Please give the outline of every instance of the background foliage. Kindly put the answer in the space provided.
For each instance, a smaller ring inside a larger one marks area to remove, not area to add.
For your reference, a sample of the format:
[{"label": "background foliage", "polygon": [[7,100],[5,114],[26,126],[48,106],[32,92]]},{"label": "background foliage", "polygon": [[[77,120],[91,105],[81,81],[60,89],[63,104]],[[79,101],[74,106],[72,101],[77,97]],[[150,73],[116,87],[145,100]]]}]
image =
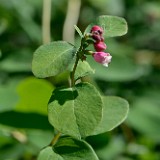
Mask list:
[{"label": "background foliage", "polygon": [[[114,95],[120,96],[128,100],[130,104],[130,111],[127,120],[117,128],[109,132],[95,136],[92,136],[86,139],[94,148],[100,160],[158,160],[160,156],[159,150],[160,148],[160,129],[159,125],[160,121],[160,104],[159,100],[160,90],[160,77],[159,73],[160,67],[160,36],[160,2],[155,0],[150,1],[146,0],[141,1],[137,0],[98,0],[82,0],[78,27],[82,30],[98,16],[105,14],[121,16],[127,20],[129,27],[128,35],[118,38],[110,38],[106,39],[109,53],[113,56],[112,62],[107,69],[89,59],[91,66],[95,69],[95,73],[90,77],[86,77],[86,80],[94,83],[102,94],[107,95]],[[31,64],[33,52],[42,43],[41,32],[42,1],[36,0],[20,0],[22,1],[12,0],[8,1],[4,0],[0,0],[0,160],[34,160],[41,148],[49,144],[52,138],[53,132],[47,118],[47,103],[54,88],[67,83],[66,78],[66,73],[44,80],[34,78],[31,69]],[[67,13],[67,0],[52,0],[51,36],[52,40],[61,40],[64,21]],[[79,39],[77,35],[75,43],[79,43]]]}]

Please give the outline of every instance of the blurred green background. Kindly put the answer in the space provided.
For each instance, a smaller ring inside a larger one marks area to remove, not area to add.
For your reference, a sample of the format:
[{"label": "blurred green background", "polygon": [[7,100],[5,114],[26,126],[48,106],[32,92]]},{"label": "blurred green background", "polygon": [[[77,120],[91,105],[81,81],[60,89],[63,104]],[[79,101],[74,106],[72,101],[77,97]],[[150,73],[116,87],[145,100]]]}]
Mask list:
[{"label": "blurred green background", "polygon": [[[130,104],[130,110],[127,120],[121,125],[112,131],[99,135],[87,138],[87,140],[94,148],[100,160],[160,160],[160,73],[160,0],[81,0],[80,12],[77,25],[83,31],[88,24],[95,20],[98,15],[113,15],[123,17],[128,21],[128,34],[122,37],[106,39],[107,50],[112,56],[112,61],[107,69],[96,63],[91,59],[87,58],[91,65],[95,70],[95,74],[85,79],[95,84],[102,94],[120,96],[128,100]],[[56,77],[45,79],[35,79],[31,71],[31,63],[33,53],[38,46],[42,44],[42,27],[41,23],[42,15],[42,8],[43,4],[42,0],[0,0],[0,160],[34,160],[41,148],[49,144],[52,138],[53,130],[48,121],[47,116],[47,103],[54,88],[67,83],[66,74],[62,74]],[[64,39],[69,40],[73,39],[70,34],[63,38],[64,30],[64,24],[68,11],[67,6],[68,0],[52,0],[51,27],[51,41]],[[79,43],[78,35],[76,32],[75,44]],[[78,3],[79,0],[75,0],[75,8]]]}]

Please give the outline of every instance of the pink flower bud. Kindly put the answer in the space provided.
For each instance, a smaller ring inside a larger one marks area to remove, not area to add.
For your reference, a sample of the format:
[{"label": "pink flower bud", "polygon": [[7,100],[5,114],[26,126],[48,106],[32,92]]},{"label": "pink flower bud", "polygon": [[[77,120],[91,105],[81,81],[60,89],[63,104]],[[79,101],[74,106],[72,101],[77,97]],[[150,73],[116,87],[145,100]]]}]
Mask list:
[{"label": "pink flower bud", "polygon": [[95,43],[94,42],[94,47],[97,52],[99,52],[103,51],[107,48],[106,44],[102,41],[99,42]]},{"label": "pink flower bud", "polygon": [[96,42],[96,43],[100,42],[102,38],[101,35],[94,33],[92,36],[92,37]]},{"label": "pink flower bud", "polygon": [[103,29],[99,26],[96,25],[92,27],[91,30],[92,37],[95,41],[96,39],[96,43],[103,40],[105,38],[102,37],[103,31]]},{"label": "pink flower bud", "polygon": [[93,57],[96,62],[100,63],[105,66],[108,67],[108,65],[111,61],[112,57],[109,53],[101,52],[95,52],[94,54],[93,52]]},{"label": "pink flower bud", "polygon": [[91,33],[95,32],[99,32],[97,33],[101,34],[103,33],[103,30],[100,26],[96,25],[91,28]]}]

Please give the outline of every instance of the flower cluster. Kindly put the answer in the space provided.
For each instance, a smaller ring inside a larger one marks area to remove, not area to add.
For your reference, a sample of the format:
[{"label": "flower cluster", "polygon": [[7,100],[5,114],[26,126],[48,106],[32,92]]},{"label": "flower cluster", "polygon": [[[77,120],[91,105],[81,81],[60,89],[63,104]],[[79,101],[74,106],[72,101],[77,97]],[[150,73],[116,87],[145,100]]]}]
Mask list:
[{"label": "flower cluster", "polygon": [[96,25],[92,27],[91,31],[91,35],[94,41],[94,47],[96,51],[97,52],[93,52],[93,54],[92,54],[95,61],[102,64],[107,67],[109,66],[107,65],[111,62],[112,56],[108,53],[104,52],[104,51],[107,47],[107,46],[104,41],[103,32],[104,32],[102,28],[99,26]]}]

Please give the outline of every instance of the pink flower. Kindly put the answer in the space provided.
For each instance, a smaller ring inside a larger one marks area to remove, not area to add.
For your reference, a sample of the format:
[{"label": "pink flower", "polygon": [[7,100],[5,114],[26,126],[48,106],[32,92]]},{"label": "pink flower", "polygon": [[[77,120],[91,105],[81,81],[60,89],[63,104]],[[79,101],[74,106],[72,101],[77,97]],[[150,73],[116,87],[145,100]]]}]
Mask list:
[{"label": "pink flower", "polygon": [[94,60],[99,63],[100,63],[105,66],[108,67],[108,65],[111,61],[112,57],[109,53],[101,52],[94,52],[93,55]]},{"label": "pink flower", "polygon": [[107,48],[106,44],[102,41],[99,42],[95,43],[94,42],[94,47],[97,52],[99,52],[103,51]]},{"label": "pink flower", "polygon": [[103,32],[104,32],[102,28],[99,26],[96,25],[92,27],[91,30],[91,35],[94,40],[95,40],[93,44],[94,44],[94,49],[95,47],[96,53],[95,51],[92,55],[95,61],[102,64],[103,65],[107,67],[109,66],[107,65],[111,62],[112,56],[108,53],[103,52],[107,47],[107,46],[104,42]]}]

